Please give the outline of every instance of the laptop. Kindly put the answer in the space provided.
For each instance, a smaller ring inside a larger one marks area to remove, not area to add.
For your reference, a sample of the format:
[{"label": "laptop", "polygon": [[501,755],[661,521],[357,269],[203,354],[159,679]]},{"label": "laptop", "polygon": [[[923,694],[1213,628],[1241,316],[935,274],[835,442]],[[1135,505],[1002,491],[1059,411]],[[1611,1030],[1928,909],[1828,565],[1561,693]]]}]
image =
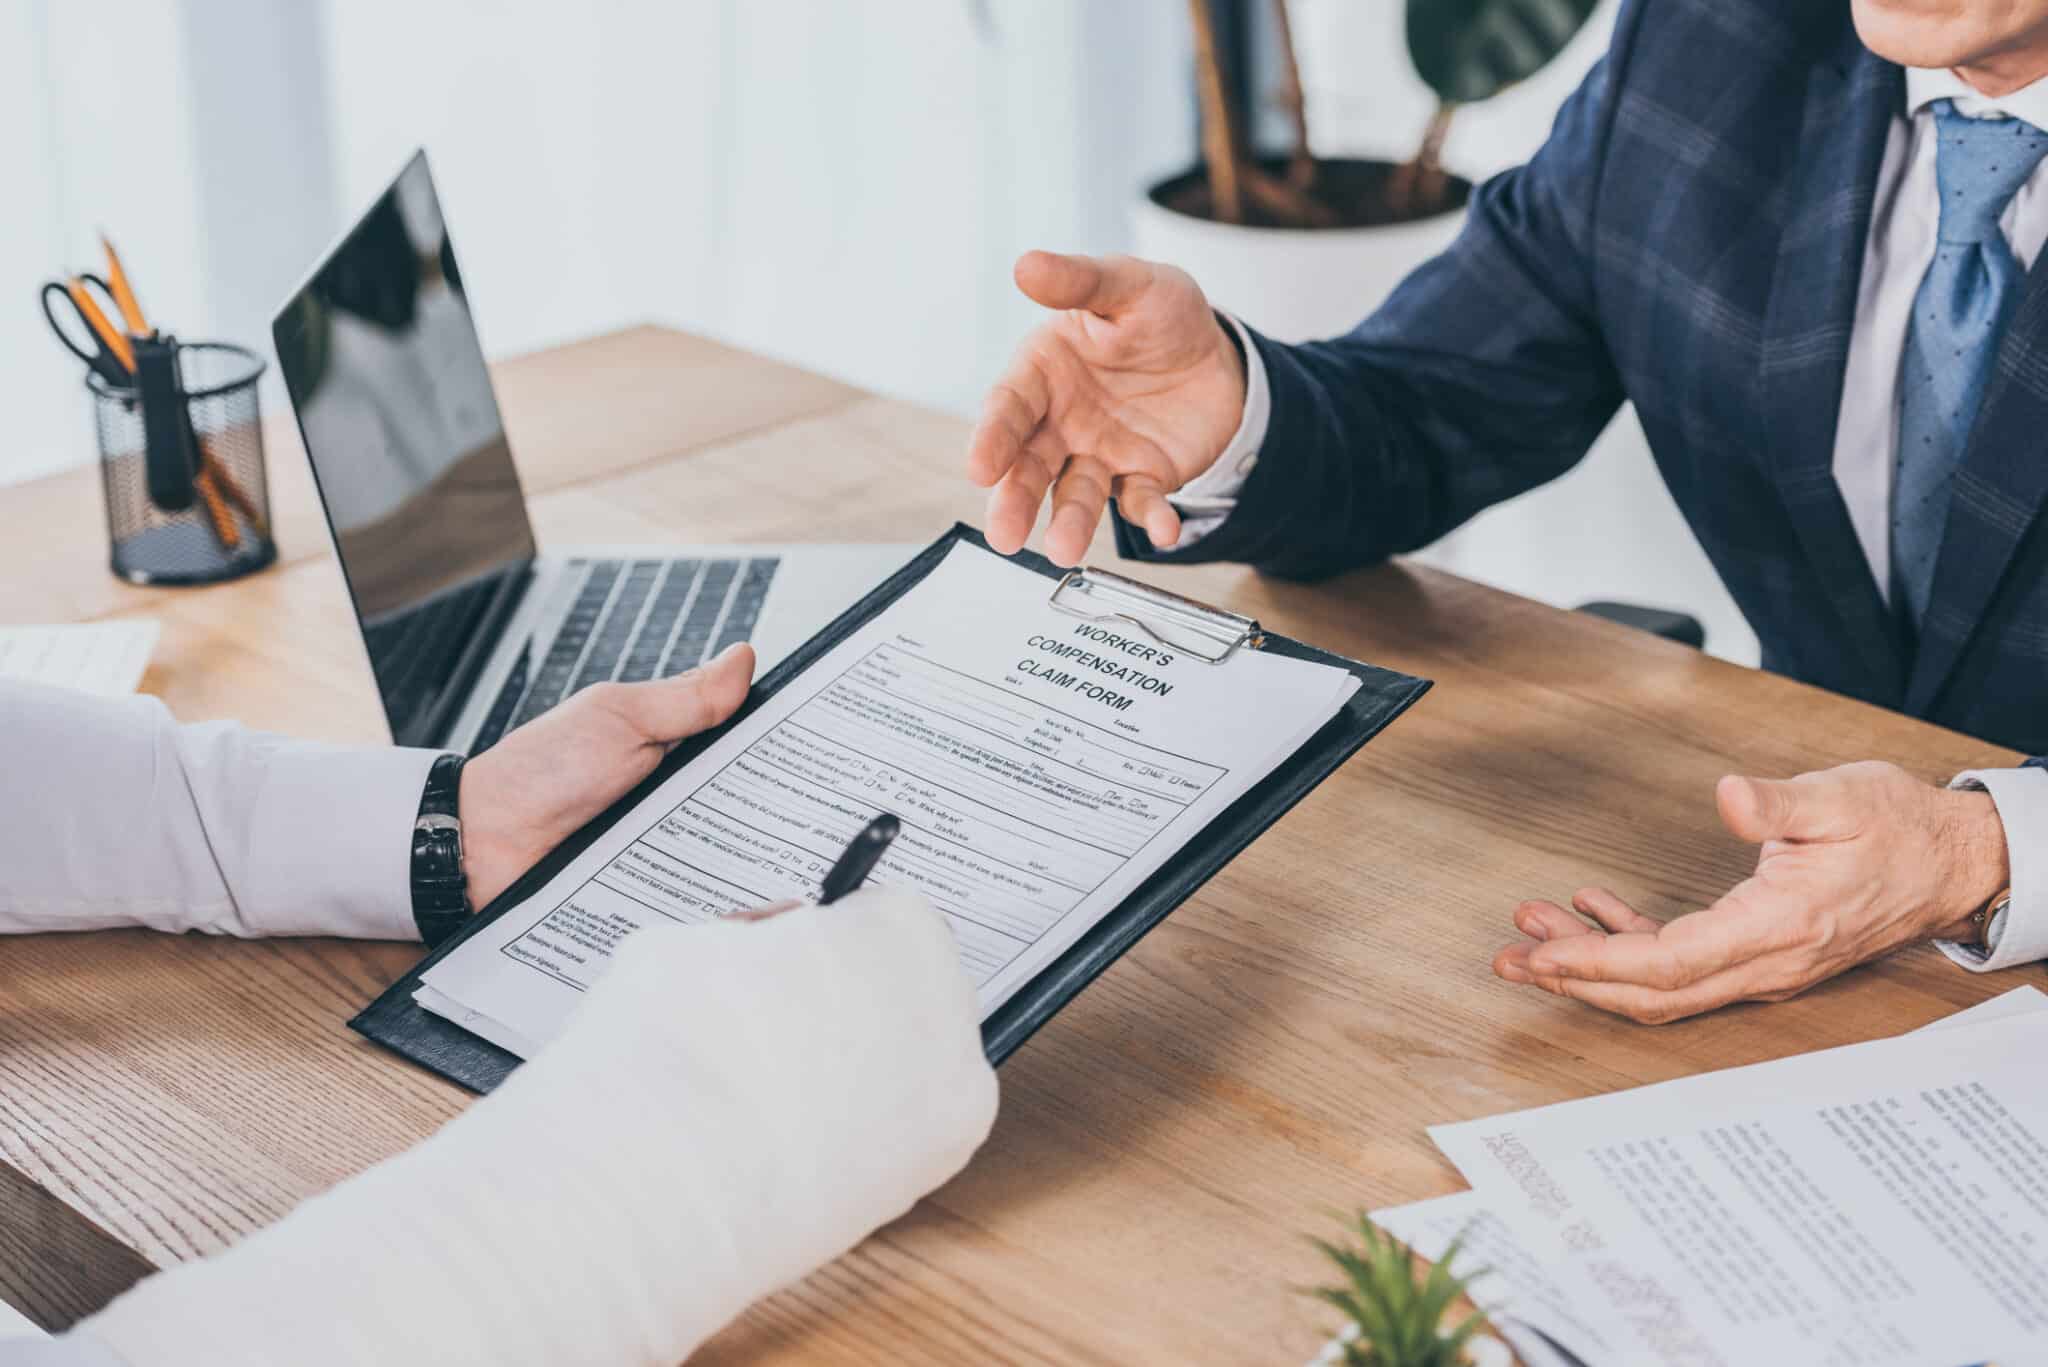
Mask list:
[{"label": "laptop", "polygon": [[539,550],[426,156],[419,151],[281,309],[272,327],[276,349],[393,737],[398,743],[475,753],[578,690],[606,680],[638,681],[679,674],[738,640],[753,640],[764,671],[914,554],[910,546],[611,546]]}]

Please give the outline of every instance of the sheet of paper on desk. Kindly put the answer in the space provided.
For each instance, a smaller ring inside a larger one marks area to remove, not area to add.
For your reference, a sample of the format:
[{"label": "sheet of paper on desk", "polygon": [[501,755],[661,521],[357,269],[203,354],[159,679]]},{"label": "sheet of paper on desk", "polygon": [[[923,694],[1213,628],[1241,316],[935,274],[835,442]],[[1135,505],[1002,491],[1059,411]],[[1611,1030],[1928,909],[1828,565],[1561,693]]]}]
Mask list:
[{"label": "sheet of paper on desk", "polygon": [[[1627,1337],[1627,1326],[1612,1326],[1604,1299],[1571,1262],[1545,1261],[1508,1221],[1494,1211],[1486,1194],[1473,1190],[1373,1212],[1372,1220],[1430,1261],[1442,1260],[1455,1239],[1465,1239],[1451,1271],[1464,1275],[1484,1270],[1471,1289],[1472,1299],[1509,1335],[1525,1361],[1543,1357],[1544,1345],[1525,1345],[1515,1326],[1530,1325],[1589,1365],[1624,1360],[1615,1345]],[[1931,1031],[2048,1010],[2048,994],[2025,985],[1923,1027]]]},{"label": "sheet of paper on desk", "polygon": [[161,631],[155,620],[139,619],[63,625],[0,626],[0,678],[50,685],[105,696],[132,694],[141,680]]},{"label": "sheet of paper on desk", "polygon": [[1470,1290],[1471,1300],[1503,1329],[1510,1320],[1536,1328],[1589,1364],[1612,1360],[1614,1346],[1600,1306],[1587,1298],[1575,1279],[1560,1283],[1512,1226],[1490,1209],[1481,1192],[1469,1191],[1373,1212],[1371,1220],[1427,1260],[1442,1261],[1455,1241],[1462,1241],[1450,1269],[1455,1275],[1475,1277]]},{"label": "sheet of paper on desk", "polygon": [[508,911],[424,975],[419,1004],[524,1056],[553,1035],[624,936],[648,924],[697,921],[790,897],[809,897],[848,839],[878,811],[892,811],[904,824],[874,881],[920,891],[947,914],[986,1014],[1054,959],[1212,819],[1330,719],[1358,686],[1348,671],[1245,649],[1218,666],[1158,647],[1135,629],[1082,621],[1049,605],[1049,581],[973,546],[958,546],[935,571],[670,779],[527,902]]},{"label": "sheet of paper on desk", "polygon": [[2042,1361],[2048,1338],[2048,1094],[2039,1060],[2048,1055],[2048,1011],[2028,988],[1916,1033],[1433,1130],[1431,1135],[1582,1317],[1618,1346],[1610,1356],[1580,1351],[1588,1360],[1675,1364],[1793,1361],[1866,1365]]}]

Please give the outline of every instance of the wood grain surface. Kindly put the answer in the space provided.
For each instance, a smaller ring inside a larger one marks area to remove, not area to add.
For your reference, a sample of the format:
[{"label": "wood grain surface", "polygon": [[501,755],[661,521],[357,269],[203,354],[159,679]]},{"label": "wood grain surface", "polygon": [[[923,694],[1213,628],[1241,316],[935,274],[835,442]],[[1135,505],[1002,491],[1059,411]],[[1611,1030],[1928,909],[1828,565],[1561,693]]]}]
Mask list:
[{"label": "wood grain surface", "polygon": [[[1426,569],[1395,564],[1306,587],[1231,567],[1135,572],[1342,653],[1437,680],[1437,688],[1106,974],[1004,1067],[1002,1111],[990,1142],[962,1176],[855,1252],[752,1311],[703,1354],[708,1361],[1295,1362],[1313,1354],[1332,1319],[1294,1289],[1323,1275],[1302,1234],[1333,1230],[1332,1213],[1443,1194],[1462,1185],[1423,1127],[1909,1030],[2039,974],[1970,975],[1918,948],[1789,1001],[1649,1029],[1494,980],[1487,967],[1516,900],[1602,881],[1657,916],[1692,910],[1744,875],[1754,855],[1718,829],[1711,786],[1726,771],[1784,775],[1860,758],[1889,757],[1930,778],[2013,758],[1996,747]],[[0,943],[0,1294],[49,1326],[69,1323],[148,1268],[210,1252],[426,1134],[467,1097],[361,1042],[343,1023],[408,964],[412,950],[315,940],[257,943],[105,932]],[[542,541],[919,540],[981,507],[959,475],[963,424],[690,336],[644,327],[508,362],[496,374]],[[189,720],[222,716],[325,739],[381,740],[380,713],[294,436],[273,419],[269,452],[282,563],[247,582],[194,591],[143,591],[110,578],[92,471],[0,492],[0,621],[63,621],[144,612],[164,620],[164,638],[144,685]]]}]

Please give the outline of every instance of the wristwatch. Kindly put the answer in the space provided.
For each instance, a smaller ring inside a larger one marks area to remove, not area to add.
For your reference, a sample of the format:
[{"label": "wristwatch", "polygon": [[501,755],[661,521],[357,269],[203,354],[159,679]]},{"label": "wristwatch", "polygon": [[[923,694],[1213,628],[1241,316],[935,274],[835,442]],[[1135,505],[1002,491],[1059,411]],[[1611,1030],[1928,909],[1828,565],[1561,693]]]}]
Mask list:
[{"label": "wristwatch", "polygon": [[461,827],[458,811],[459,788],[464,757],[446,753],[435,760],[428,773],[413,832],[411,862],[411,892],[413,912],[422,941],[432,948],[456,933],[470,913],[464,869]]},{"label": "wristwatch", "polygon": [[1972,937],[1965,943],[1988,952],[1995,948],[1992,939],[1992,932],[1999,918],[2007,909],[2012,900],[2012,889],[2007,887],[1991,899],[1973,915],[1970,922]]}]

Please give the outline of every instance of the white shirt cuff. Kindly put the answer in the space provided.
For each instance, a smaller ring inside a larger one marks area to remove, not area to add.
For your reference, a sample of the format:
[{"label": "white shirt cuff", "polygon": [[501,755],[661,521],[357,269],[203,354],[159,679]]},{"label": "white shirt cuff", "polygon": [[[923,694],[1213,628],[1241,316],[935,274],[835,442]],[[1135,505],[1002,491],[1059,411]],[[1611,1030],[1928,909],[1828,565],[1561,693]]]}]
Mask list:
[{"label": "white shirt cuff", "polygon": [[1239,427],[1214,464],[1167,498],[1182,513],[1182,534],[1173,547],[1160,549],[1186,549],[1221,526],[1235,508],[1237,499],[1257,463],[1269,427],[1271,408],[1269,381],[1259,352],[1248,331],[1235,317],[1224,314],[1242,349],[1246,374],[1245,404]]},{"label": "white shirt cuff", "polygon": [[2048,958],[2048,770],[2010,768],[1966,771],[1951,781],[1950,788],[1981,789],[1991,795],[2005,830],[2013,898],[2006,910],[1994,918],[1988,930],[1986,950],[1942,940],[1938,945],[1952,960],[1973,971],[1986,972]]},{"label": "white shirt cuff", "polygon": [[260,798],[250,826],[248,932],[267,936],[316,934],[365,939],[417,941],[419,936],[411,905],[411,834],[429,768],[441,752],[423,749],[287,745],[272,751],[262,769]]}]

